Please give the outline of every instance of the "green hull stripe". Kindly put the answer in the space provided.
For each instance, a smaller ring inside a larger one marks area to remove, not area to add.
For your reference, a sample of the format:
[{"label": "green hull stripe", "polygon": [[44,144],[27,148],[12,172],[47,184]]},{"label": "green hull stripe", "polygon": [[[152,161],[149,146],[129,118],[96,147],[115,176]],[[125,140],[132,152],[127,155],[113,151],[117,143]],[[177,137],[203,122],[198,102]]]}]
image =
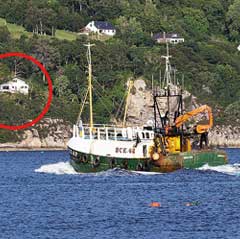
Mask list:
[{"label": "green hull stripe", "polygon": [[222,165],[227,163],[227,157],[225,152],[217,150],[184,152],[184,153],[175,154],[171,154],[167,156],[164,160],[158,161],[152,161],[148,158],[144,159],[127,159],[106,157],[87,154],[77,152],[70,149],[71,157],[71,164],[77,172],[83,172],[87,173],[92,172],[97,172],[104,171],[109,169],[118,167],[123,169],[143,171],[158,172],[170,172],[174,171],[178,169],[192,169],[201,167],[205,164],[208,164],[210,166],[215,166]]}]

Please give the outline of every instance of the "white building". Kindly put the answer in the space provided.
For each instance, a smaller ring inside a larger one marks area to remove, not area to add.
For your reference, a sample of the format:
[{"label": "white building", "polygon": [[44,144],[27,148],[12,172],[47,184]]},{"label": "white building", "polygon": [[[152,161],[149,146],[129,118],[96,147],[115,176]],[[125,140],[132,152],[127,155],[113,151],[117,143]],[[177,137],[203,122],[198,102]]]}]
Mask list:
[{"label": "white building", "polygon": [[116,29],[112,24],[105,21],[92,21],[88,23],[87,26],[84,27],[81,32],[86,33],[88,33],[87,34],[91,32],[99,34],[101,34],[110,36],[114,36],[116,33]]},{"label": "white building", "polygon": [[158,33],[153,36],[153,39],[159,43],[168,43],[175,44],[182,43],[184,42],[184,38],[179,35],[180,34],[174,33],[168,33],[162,32],[164,33]]},{"label": "white building", "polygon": [[15,78],[14,78],[10,81],[6,83],[1,84],[0,87],[0,92],[19,93],[26,94],[28,94],[29,90],[29,86],[22,80],[17,78],[16,76]]}]

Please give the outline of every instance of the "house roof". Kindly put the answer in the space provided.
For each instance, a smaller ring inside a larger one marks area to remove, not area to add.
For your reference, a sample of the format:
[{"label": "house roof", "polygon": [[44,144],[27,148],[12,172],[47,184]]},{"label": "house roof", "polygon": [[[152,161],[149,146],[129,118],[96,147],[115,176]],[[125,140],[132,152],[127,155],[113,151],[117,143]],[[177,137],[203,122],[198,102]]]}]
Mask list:
[{"label": "house roof", "polygon": [[105,21],[94,21],[95,26],[99,29],[106,30],[115,30],[115,28],[112,24]]},{"label": "house roof", "polygon": [[13,78],[13,79],[3,84],[10,84],[19,83],[23,85],[27,85],[25,81],[16,77]]},{"label": "house roof", "polygon": [[179,38],[183,38],[177,33],[158,33],[153,35],[153,39],[156,40],[160,38],[174,38],[172,39],[176,38],[175,39]]}]

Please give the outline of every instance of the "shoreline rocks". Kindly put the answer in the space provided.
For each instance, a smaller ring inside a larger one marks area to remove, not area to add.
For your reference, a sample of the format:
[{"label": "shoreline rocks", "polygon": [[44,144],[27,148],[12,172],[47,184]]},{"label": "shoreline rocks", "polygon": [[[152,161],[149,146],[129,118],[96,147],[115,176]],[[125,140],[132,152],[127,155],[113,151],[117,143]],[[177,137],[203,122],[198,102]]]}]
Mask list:
[{"label": "shoreline rocks", "polygon": [[8,143],[0,144],[0,150],[15,150],[13,149],[20,150],[36,150],[47,149],[60,150],[67,149],[67,143],[70,138],[72,134],[72,126],[71,124],[60,119],[45,118],[40,122],[34,126],[25,130],[23,133],[22,140],[18,142],[14,143]]}]

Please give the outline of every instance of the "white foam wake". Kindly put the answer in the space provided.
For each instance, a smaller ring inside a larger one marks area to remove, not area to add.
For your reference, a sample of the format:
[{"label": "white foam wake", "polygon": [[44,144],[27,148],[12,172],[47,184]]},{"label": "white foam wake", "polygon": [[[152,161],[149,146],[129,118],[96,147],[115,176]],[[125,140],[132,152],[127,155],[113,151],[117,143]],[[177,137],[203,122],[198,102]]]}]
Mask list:
[{"label": "white foam wake", "polygon": [[229,164],[217,166],[210,166],[207,164],[206,164],[203,166],[197,169],[202,170],[210,170],[219,172],[231,175],[240,175],[240,164],[236,164],[238,163],[234,164]]},{"label": "white foam wake", "polygon": [[[60,162],[53,164],[49,164],[43,165],[39,168],[34,170],[36,171],[34,172],[43,173],[60,175],[67,174],[71,175],[76,174],[82,174],[76,172],[69,162]],[[136,175],[151,175],[162,174],[160,173],[154,172],[134,171],[130,171],[122,169],[116,168],[114,169],[109,169],[109,170],[96,173],[85,173],[85,175],[100,176],[113,176]]]},{"label": "white foam wake", "polygon": [[131,171],[134,173],[144,175],[155,175],[164,174],[159,172],[154,172],[142,171]]},{"label": "white foam wake", "polygon": [[43,173],[54,174],[60,175],[67,174],[78,174],[70,164],[69,162],[58,162],[60,163],[50,164],[44,165],[37,169],[35,169],[35,172]]},{"label": "white foam wake", "polygon": [[161,173],[155,172],[139,171],[132,171],[124,169],[116,168],[112,169],[109,169],[109,170],[96,173],[95,172],[95,176],[131,176],[146,175],[150,175],[163,174]]}]

